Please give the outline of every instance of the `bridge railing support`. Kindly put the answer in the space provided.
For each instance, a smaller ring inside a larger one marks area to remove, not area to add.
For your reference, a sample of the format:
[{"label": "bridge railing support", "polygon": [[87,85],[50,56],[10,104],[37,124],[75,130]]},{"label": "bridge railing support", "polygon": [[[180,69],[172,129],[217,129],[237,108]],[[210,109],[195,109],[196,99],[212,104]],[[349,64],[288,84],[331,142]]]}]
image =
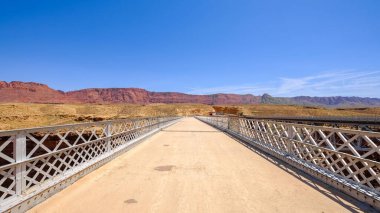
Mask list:
[{"label": "bridge railing support", "polygon": [[[21,163],[15,166],[15,187],[14,185],[15,190],[15,194],[18,196],[22,196],[25,192],[26,182],[26,165]],[[15,140],[13,144],[13,146],[15,162],[23,162],[26,158],[26,138],[25,133],[21,132],[17,134],[16,135]]]},{"label": "bridge railing support", "polygon": [[105,128],[106,142],[107,146],[107,150],[109,153],[112,149],[111,144],[111,138],[112,134],[111,131],[112,125],[111,123],[107,123]]},{"label": "bridge railing support", "polygon": [[0,212],[9,211],[22,212],[75,181],[75,180],[97,168],[125,151],[129,147],[141,140],[143,138],[159,130],[163,127],[171,124],[180,117],[157,117],[155,118],[148,118],[128,119],[109,121],[56,126],[6,131],[0,131]]},{"label": "bridge railing support", "polygon": [[[380,133],[319,126],[289,123],[266,120],[232,117],[209,116],[199,116],[198,119],[216,127],[224,130],[252,146],[288,163],[293,166],[350,195],[358,199],[371,205],[380,210]],[[227,128],[218,121],[227,120]]]}]

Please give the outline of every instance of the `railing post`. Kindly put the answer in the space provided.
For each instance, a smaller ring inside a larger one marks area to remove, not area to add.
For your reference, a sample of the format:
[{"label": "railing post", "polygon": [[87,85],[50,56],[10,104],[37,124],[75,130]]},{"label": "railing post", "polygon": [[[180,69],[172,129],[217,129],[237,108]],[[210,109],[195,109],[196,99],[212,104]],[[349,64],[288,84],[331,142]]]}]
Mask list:
[{"label": "railing post", "polygon": [[231,129],[230,126],[230,121],[231,121],[230,117],[227,117],[227,129],[230,130]]},{"label": "railing post", "polygon": [[[13,147],[15,158],[16,163],[21,162],[26,159],[26,136],[24,132],[19,132],[21,133],[16,134],[15,141],[13,144]],[[24,163],[16,165],[15,172],[15,180],[16,178],[15,185],[16,193],[19,197],[20,196],[24,193],[26,185],[26,166]]]},{"label": "railing post", "polygon": [[106,135],[107,152],[110,152],[112,148],[111,143],[111,139],[110,137],[112,136],[111,127],[112,129],[111,123],[107,123],[105,131]]},{"label": "railing post", "polygon": [[288,140],[287,143],[288,155],[291,155],[292,153],[292,141],[295,135],[295,133],[293,129],[292,125],[289,125],[287,128],[288,135],[287,140]]}]

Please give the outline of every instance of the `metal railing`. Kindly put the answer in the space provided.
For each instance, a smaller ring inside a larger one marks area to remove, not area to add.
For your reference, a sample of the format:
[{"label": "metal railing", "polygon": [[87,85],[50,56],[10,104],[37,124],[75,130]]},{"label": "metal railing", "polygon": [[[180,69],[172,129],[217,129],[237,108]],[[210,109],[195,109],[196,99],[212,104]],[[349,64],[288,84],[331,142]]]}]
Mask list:
[{"label": "metal railing", "polygon": [[[99,162],[105,163],[114,155],[121,152],[139,139],[166,125],[170,124],[179,117],[162,117],[160,118],[148,118],[128,119],[79,124],[46,127],[29,129],[22,129],[10,131],[0,131],[0,212],[12,208],[22,202],[42,193],[46,193],[46,190],[72,176],[80,173],[83,177],[83,171],[91,167],[100,166]],[[20,209],[21,212],[26,209]]]},{"label": "metal railing", "polygon": [[197,118],[205,122],[228,132],[261,150],[269,154],[279,158],[299,168],[331,185],[342,190],[358,199],[368,203],[380,209],[380,133],[336,128],[279,122],[267,120],[253,119],[234,117],[201,116]]},{"label": "metal railing", "polygon": [[372,116],[344,116],[346,117],[340,116],[287,116],[289,117],[283,116],[243,116],[244,118],[262,120],[267,120],[272,121],[294,123],[312,125],[333,127],[350,129],[368,131],[380,132],[380,116]]},{"label": "metal railing", "polygon": [[366,124],[367,123],[371,123],[380,124],[380,117],[378,116],[327,116],[243,116],[246,118],[258,119],[263,120],[279,120],[300,121],[317,121],[330,122],[351,123],[362,123]]}]

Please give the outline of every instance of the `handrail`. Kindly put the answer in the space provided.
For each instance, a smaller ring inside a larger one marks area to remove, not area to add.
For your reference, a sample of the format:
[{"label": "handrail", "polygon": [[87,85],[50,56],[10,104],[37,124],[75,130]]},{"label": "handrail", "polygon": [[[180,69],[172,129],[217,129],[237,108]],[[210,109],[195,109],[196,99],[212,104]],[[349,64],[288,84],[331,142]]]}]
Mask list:
[{"label": "handrail", "polygon": [[[301,166],[299,162],[320,171],[331,174],[337,179],[341,179],[353,186],[352,191],[360,192],[367,191],[366,196],[352,195],[363,201],[367,195],[372,198],[370,205],[376,204],[380,210],[380,133],[355,130],[349,130],[337,128],[298,124],[251,118],[219,116],[197,116],[198,119],[230,133],[247,141],[254,146],[259,148],[272,155],[277,156],[301,168],[307,167]],[[336,180],[330,179],[330,183]]]},{"label": "handrail", "polygon": [[149,134],[179,119],[179,117],[149,117],[145,118],[123,119],[116,120],[84,123],[32,128],[2,131],[0,133],[0,212],[3,210],[22,202],[33,194],[41,193],[46,189],[45,185],[48,185],[59,179],[65,180],[65,174],[72,173],[86,169],[91,165],[103,160],[105,156],[111,156],[115,153],[127,148],[130,142]]}]

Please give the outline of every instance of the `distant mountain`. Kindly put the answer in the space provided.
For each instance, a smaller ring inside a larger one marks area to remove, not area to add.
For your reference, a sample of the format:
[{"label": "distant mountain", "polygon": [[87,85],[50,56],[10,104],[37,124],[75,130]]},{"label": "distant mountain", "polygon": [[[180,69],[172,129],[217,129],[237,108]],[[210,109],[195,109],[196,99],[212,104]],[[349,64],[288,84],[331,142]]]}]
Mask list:
[{"label": "distant mountain", "polygon": [[313,97],[307,96],[285,97],[273,97],[268,94],[264,94],[261,99],[261,103],[266,104],[275,104],[298,105],[317,106],[340,107],[371,107],[380,106],[380,98],[373,98],[351,97],[334,96],[330,97]]},{"label": "distant mountain", "polygon": [[160,103],[197,103],[214,105],[217,104],[259,104],[261,100],[261,96],[246,95],[228,94],[199,95],[195,95],[173,92],[151,92],[143,89],[133,88],[106,88],[86,89],[67,92],[51,89],[47,85],[31,82],[20,82],[16,81],[8,83],[0,80],[0,102],[14,102],[37,103],[130,103],[137,104]]},{"label": "distant mountain", "polygon": [[55,90],[43,84],[31,82],[21,82],[17,81],[9,82],[0,81],[0,102],[42,103],[127,103],[138,104],[161,103],[197,103],[213,105],[232,104],[281,104],[304,105],[323,106],[342,107],[349,106],[353,107],[364,106],[380,106],[380,99],[374,98],[346,97],[314,97],[302,96],[286,98],[282,97],[273,97],[268,94],[260,96],[256,96],[249,94],[243,95],[231,94],[194,95],[175,92],[151,92],[144,89],[134,88],[103,88],[85,89],[67,92]]}]

